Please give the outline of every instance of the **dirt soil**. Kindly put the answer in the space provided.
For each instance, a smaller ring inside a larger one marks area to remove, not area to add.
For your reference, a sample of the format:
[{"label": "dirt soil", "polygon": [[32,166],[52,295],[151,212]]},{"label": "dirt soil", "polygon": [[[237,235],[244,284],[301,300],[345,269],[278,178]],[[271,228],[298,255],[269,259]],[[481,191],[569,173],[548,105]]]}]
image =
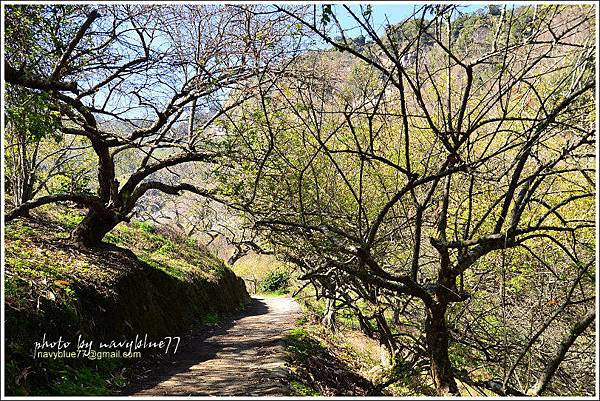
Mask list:
[{"label": "dirt soil", "polygon": [[170,360],[161,362],[138,377],[122,394],[138,396],[199,396],[203,395],[226,396],[272,396],[289,394],[288,371],[285,366],[283,340],[288,330],[293,328],[300,312],[298,304],[292,298],[264,298],[253,296],[252,303],[239,315],[204,330],[200,330],[183,339],[178,352]]}]

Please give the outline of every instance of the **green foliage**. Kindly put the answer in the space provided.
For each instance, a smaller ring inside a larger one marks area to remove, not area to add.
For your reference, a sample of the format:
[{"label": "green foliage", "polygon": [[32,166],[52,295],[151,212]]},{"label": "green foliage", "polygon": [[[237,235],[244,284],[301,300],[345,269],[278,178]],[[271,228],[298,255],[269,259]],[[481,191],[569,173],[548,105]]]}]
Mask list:
[{"label": "green foliage", "polygon": [[[221,122],[228,136],[214,147],[234,156],[216,176],[220,195],[253,208],[252,221],[273,220],[285,222],[262,226],[260,234],[279,252],[302,259],[312,269],[329,270],[324,279],[331,279],[351,297],[363,299],[354,306],[365,315],[383,314],[383,323],[402,299],[396,286],[375,292],[363,269],[384,281],[408,274],[413,249],[417,248],[418,284],[428,291],[430,282],[446,274],[439,269],[439,247],[425,238],[437,238],[444,221],[443,237],[451,241],[474,240],[451,251],[450,262],[457,267],[481,256],[467,251],[519,244],[530,252],[490,252],[461,273],[461,286],[470,297],[467,306],[451,305],[447,315],[457,336],[474,336],[451,348],[451,361],[460,368],[479,367],[480,356],[463,346],[466,342],[488,347],[492,360],[506,359],[502,352],[521,347],[539,319],[547,317],[562,298],[565,286],[582,266],[575,259],[593,259],[595,203],[591,197],[561,204],[570,195],[593,194],[592,126],[597,116],[591,90],[558,115],[548,114],[582,83],[593,82],[591,42],[586,43],[595,23],[593,16],[574,27],[572,33],[558,40],[573,19],[584,14],[584,7],[564,13],[562,6],[506,7],[503,13],[495,6],[462,15],[454,7],[425,6],[435,20],[412,18],[387,28],[383,41],[391,57],[403,45],[418,49],[425,62],[399,68],[406,59],[376,65],[381,71],[332,51],[317,52],[297,63],[315,73],[298,83],[284,78],[260,102],[246,101],[239,116]],[[109,273],[90,268],[90,259],[75,260],[64,248],[55,252],[34,239],[46,233],[44,227],[14,224],[8,227],[6,293],[10,304],[21,309],[35,299],[54,304],[72,321],[76,279]],[[6,49],[13,63],[31,73],[47,77],[88,9],[68,6],[7,7]],[[188,242],[176,240],[150,223],[134,223],[117,226],[105,239],[138,252],[148,271],[159,270],[183,282],[197,276],[214,278],[227,269]],[[27,145],[44,143],[44,150],[63,140],[57,107],[46,94],[7,86],[7,137]],[[290,273],[272,266],[247,268],[248,276],[260,279],[260,292],[287,293],[290,287]],[[50,193],[91,192],[95,183],[88,175],[72,181],[77,169],[68,169],[45,186]],[[97,389],[94,373],[84,371],[63,373],[60,391],[68,393],[84,385]],[[82,218],[77,212],[64,212],[54,220],[61,226],[45,242],[66,237]],[[576,298],[592,300],[594,272],[583,276]],[[136,149],[120,153],[126,167],[116,173],[119,181],[135,165]],[[67,69],[65,79],[75,76],[97,55],[89,54]],[[427,304],[416,306],[409,298],[403,310],[404,318],[422,316]],[[504,245],[495,245],[507,224],[499,215],[503,203],[515,226],[505,234]],[[334,20],[333,5],[321,5],[320,22],[324,28]],[[351,328],[357,321],[350,308],[338,310],[338,320]],[[555,322],[557,327],[567,324],[584,301]],[[523,329],[521,308],[533,317],[530,326]],[[514,193],[506,193],[511,175],[519,181]],[[364,35],[351,39],[355,48],[366,46]],[[533,41],[527,41],[538,28],[551,29]],[[508,238],[517,232],[529,233],[529,229],[536,231],[531,237]],[[373,13],[370,5],[360,9],[367,22]],[[515,172],[516,160],[524,154],[522,172]],[[450,172],[444,186],[435,171]],[[541,216],[549,230],[532,227]],[[315,301],[313,309],[322,314],[325,304]],[[466,163],[461,170],[447,170],[458,163]],[[83,54],[89,38],[85,38],[78,52]],[[403,381],[408,377],[399,370],[393,372]],[[219,316],[206,315],[207,322],[214,323]],[[18,175],[19,166],[14,165],[7,170]],[[453,293],[456,282],[444,282]],[[581,151],[567,149],[578,142]],[[532,359],[532,368],[544,361]],[[495,373],[488,367],[479,374]],[[528,200],[519,210],[518,200]],[[254,39],[266,37],[263,30]],[[551,272],[551,281],[541,274]],[[297,332],[299,342],[307,339]]]},{"label": "green foliage", "polygon": [[75,228],[83,219],[81,211],[79,211],[67,208],[63,208],[60,212],[56,213],[51,213],[55,219],[55,221],[63,227],[64,227],[65,231],[69,231]]},{"label": "green foliage", "polygon": [[57,111],[50,109],[50,95],[47,93],[38,93],[26,90],[12,88],[12,90],[8,90],[7,98],[11,101],[7,102],[6,113],[6,120],[10,128],[9,132],[15,132],[24,133],[28,142],[37,142],[42,139],[50,137],[56,141],[60,141],[62,138],[59,128],[61,124],[60,115]]},{"label": "green foliage", "polygon": [[17,239],[23,237],[28,237],[32,236],[36,234],[36,230],[30,226],[26,225],[19,221],[7,226],[5,232],[7,237],[13,239]]},{"label": "green foliage", "polygon": [[164,255],[168,254],[172,252],[176,249],[176,245],[172,242],[168,240],[166,241],[164,241],[164,242],[161,246],[156,252],[160,254]]},{"label": "green foliage", "polygon": [[39,387],[29,387],[25,376],[18,381],[13,379],[27,373],[21,370],[16,360],[7,361],[6,368],[6,388],[7,394],[22,396],[80,396],[84,394],[92,396],[104,396],[112,394],[111,388],[117,388],[124,385],[124,379],[120,373],[124,365],[120,360],[113,360],[107,359],[96,362],[87,366],[83,363],[73,361],[70,365],[63,360],[37,360],[30,368],[45,372],[50,381],[46,386],[38,382]]},{"label": "green foliage", "polygon": [[[253,169],[244,157],[234,178],[242,187],[229,182],[241,204],[252,204],[254,221],[267,221],[259,231],[276,251],[300,260],[301,272],[315,274],[325,283],[315,291],[324,297],[332,286],[354,301],[358,298],[369,302],[358,307],[362,315],[383,317],[389,328],[376,330],[404,349],[419,349],[427,302],[413,302],[408,294],[369,280],[369,274],[391,282],[391,275],[411,276],[410,265],[416,247],[417,282],[428,294],[436,286],[449,284],[443,277],[444,254],[431,238],[458,242],[448,254],[451,269],[464,263],[466,271],[450,285],[453,291],[465,292],[467,302],[452,300],[445,316],[460,342],[486,347],[496,360],[512,357],[504,350],[522,348],[534,327],[553,313],[579,268],[561,250],[572,258],[593,259],[594,235],[583,225],[593,226],[593,158],[592,89],[581,96],[548,125],[542,117],[562,103],[577,84],[594,84],[590,74],[592,62],[578,63],[592,53],[593,13],[559,7],[507,7],[504,14],[497,8],[461,15],[459,8],[434,6],[430,19],[411,19],[387,28],[389,57],[407,45],[406,57],[386,65],[373,55],[373,65],[386,70],[383,75],[351,57],[328,50],[316,53],[298,63],[300,68],[310,68],[313,75],[301,81],[281,79],[279,93],[270,95],[266,110],[249,103],[239,124],[241,141],[250,129],[252,141],[239,154],[257,154]],[[482,359],[490,357],[459,346],[450,351],[455,368],[478,369]],[[510,240],[514,228],[528,234],[541,216],[550,229]],[[354,326],[356,309],[336,311],[341,326]],[[574,46],[557,44],[558,32],[571,24],[578,33],[562,39],[572,41]],[[504,245],[484,246],[506,230],[511,215],[515,226],[507,231]],[[435,175],[458,163],[464,163],[464,171],[456,171],[443,180]],[[587,281],[579,290],[581,299],[593,300],[593,284]],[[529,41],[530,34],[544,25],[554,30]],[[323,317],[324,303],[311,302],[318,317]],[[511,176],[520,179],[514,192],[507,193]],[[568,325],[573,312],[568,311],[557,325]],[[434,184],[411,186],[428,175]],[[464,139],[450,139],[459,124]],[[516,160],[523,155],[523,171],[515,171]],[[494,368],[486,366],[478,374],[492,376]],[[583,147],[562,159],[576,142]],[[323,26],[330,22],[327,8],[323,7]],[[520,252],[498,251],[498,247],[516,247]],[[417,48],[422,62],[410,62]],[[461,255],[473,249],[473,263]],[[591,174],[565,172],[579,170],[585,165]],[[588,197],[563,204],[572,195]],[[535,369],[544,361],[532,359],[530,367]],[[271,272],[260,289],[275,280]],[[264,149],[272,149],[271,158],[263,159]],[[386,76],[402,78],[392,86]],[[406,61],[402,74],[394,70]],[[546,41],[552,55],[544,56]],[[507,344],[503,350],[493,346],[500,343]],[[563,232],[578,233],[568,239]],[[415,359],[426,359],[415,350]],[[478,119],[491,125],[473,123]]]},{"label": "green foliage", "polygon": [[291,390],[291,396],[298,396],[302,397],[315,396],[320,396],[320,393],[299,381],[291,380],[289,383]]},{"label": "green foliage", "polygon": [[237,275],[244,278],[248,278],[261,282],[271,271],[290,270],[289,266],[283,263],[273,256],[271,255],[250,254],[243,257],[236,262],[232,268]]},{"label": "green foliage", "polygon": [[156,229],[155,226],[150,222],[145,221],[147,222],[142,222],[137,224],[137,227],[144,232],[152,234],[156,232]]},{"label": "green foliage", "polygon": [[[376,341],[367,338],[356,332],[348,331],[333,333],[325,329],[320,324],[303,323],[298,322],[300,326],[289,331],[285,339],[286,351],[286,357],[292,373],[292,380],[297,381],[298,385],[292,387],[293,395],[322,395],[326,396],[337,395],[382,395],[373,384],[377,382],[375,371],[379,357],[379,347]],[[376,359],[371,358],[373,352],[378,355]]]},{"label": "green foliage", "polygon": [[259,292],[284,292],[288,290],[290,277],[288,272],[279,270],[281,271],[274,271],[267,274],[260,284],[258,288]]},{"label": "green foliage", "polygon": [[[5,8],[5,32],[6,55],[16,69],[26,67],[26,71],[41,76],[49,76],[51,72],[81,25],[87,14],[88,8],[84,5],[49,4],[45,5],[27,5],[13,4]],[[96,52],[92,52],[71,62],[70,66],[74,72],[96,56]],[[88,44],[89,39],[81,40],[81,45]]]},{"label": "green foliage", "polygon": [[215,325],[221,322],[222,320],[222,316],[217,313],[212,312],[207,314],[202,318],[202,324],[207,325]]},{"label": "green foliage", "polygon": [[81,194],[94,195],[95,193],[92,187],[94,179],[89,173],[88,169],[80,164],[74,165],[70,164],[66,164],[59,175],[55,177],[47,184],[50,188],[50,193],[63,194],[70,194],[74,193]]},{"label": "green foliage", "polygon": [[476,351],[472,348],[466,346],[459,343],[453,343],[449,351],[449,356],[454,366],[470,366],[474,368],[478,368],[482,363],[485,357],[484,354]]},{"label": "green foliage", "polygon": [[[285,339],[286,352],[290,359],[300,361],[300,365],[308,362],[309,357],[318,349],[322,349],[318,342],[315,341],[303,327],[298,327],[289,331]],[[320,396],[319,392],[308,384],[297,380],[290,380],[291,394],[293,396]],[[292,367],[292,371],[294,371],[294,367]]]},{"label": "green foliage", "polygon": [[322,5],[321,22],[325,27],[331,20],[331,16],[333,15],[332,5]]},{"label": "green foliage", "polygon": [[134,250],[140,259],[152,268],[158,268],[178,280],[185,281],[193,277],[202,276],[217,277],[221,275],[226,268],[222,263],[207,255],[195,242],[171,237],[165,233],[161,233],[157,227],[149,222],[134,221],[129,224],[121,223],[110,233],[105,237],[105,241]]},{"label": "green foliage", "polygon": [[63,396],[75,396],[83,394],[95,396],[110,395],[110,391],[106,387],[106,377],[97,371],[93,371],[88,367],[76,369],[65,364],[63,370],[59,371],[60,376],[56,378],[50,386],[51,393]]},{"label": "green foliage", "polygon": [[289,351],[294,353],[302,359],[307,359],[311,353],[318,344],[314,342],[308,332],[302,327],[298,327],[289,331],[286,340],[286,346]]}]

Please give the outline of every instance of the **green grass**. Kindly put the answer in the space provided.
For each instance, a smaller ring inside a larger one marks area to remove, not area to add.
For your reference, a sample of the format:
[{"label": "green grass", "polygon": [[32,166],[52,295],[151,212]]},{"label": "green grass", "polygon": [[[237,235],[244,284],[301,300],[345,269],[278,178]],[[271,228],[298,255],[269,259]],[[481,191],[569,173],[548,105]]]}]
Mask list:
[{"label": "green grass", "polygon": [[[297,327],[289,331],[285,339],[285,347],[287,356],[292,374],[297,377],[297,367],[307,363],[310,355],[314,353],[319,344],[315,341],[303,327]],[[294,379],[290,380],[290,396],[320,396],[321,394],[315,389],[309,386],[309,383]]]},{"label": "green grass", "polygon": [[105,383],[106,376],[97,371],[94,371],[88,368],[84,368],[76,369],[69,366],[65,365],[58,378],[49,386],[53,393],[68,396],[72,396],[84,394],[96,396],[109,395],[110,393]]},{"label": "green grass", "polygon": [[207,314],[201,320],[203,325],[215,325],[219,323],[223,320],[223,317],[219,314],[217,313],[211,312]]},{"label": "green grass", "polygon": [[111,395],[114,388],[122,387],[125,383],[125,379],[121,374],[125,365],[123,361],[116,359],[107,359],[90,363],[86,360],[36,359],[29,362],[24,367],[21,361],[23,357],[22,353],[28,354],[27,350],[21,348],[16,344],[7,344],[7,354],[10,358],[5,365],[6,388],[7,394],[19,396],[79,396],[83,395],[96,396]]},{"label": "green grass", "polygon": [[88,266],[85,260],[72,258],[68,251],[59,248],[51,250],[36,240],[44,237],[52,240],[56,235],[60,236],[61,232],[49,234],[43,227],[29,226],[21,220],[15,223],[7,225],[5,229],[5,295],[10,303],[16,307],[26,307],[32,297],[39,297],[60,303],[68,304],[72,302],[73,292],[73,285],[79,280],[71,273],[75,270],[85,271]]},{"label": "green grass", "polygon": [[297,359],[306,360],[311,353],[320,346],[310,335],[303,327],[296,327],[288,332],[285,340],[286,346],[287,351],[294,355]]},{"label": "green grass", "polygon": [[19,238],[32,236],[36,234],[36,230],[31,227],[25,225],[20,221],[18,221],[6,227],[5,233],[7,238],[15,240]]},{"label": "green grass", "polygon": [[[137,228],[138,228],[143,231],[151,234],[156,232],[156,229],[152,223],[148,222],[139,222],[141,223],[137,223]],[[133,224],[136,225],[136,223]]]},{"label": "green grass", "polygon": [[[32,287],[42,292],[42,296],[52,299],[59,297],[68,298],[72,292],[72,285],[81,279],[86,279],[93,275],[99,283],[110,278],[110,273],[98,261],[86,256],[74,257],[73,252],[66,247],[53,246],[57,240],[63,241],[69,238],[70,232],[83,218],[83,211],[56,206],[43,206],[35,213],[38,217],[51,223],[47,224],[19,219],[7,225],[5,229],[6,294],[14,298],[15,302],[29,297]],[[129,224],[121,223],[105,236],[104,241],[131,250],[151,268],[159,269],[181,281],[197,278],[212,280],[222,276],[227,267],[219,260],[198,247],[195,242],[171,238],[161,233],[151,223],[135,221]]]},{"label": "green grass", "polygon": [[[433,390],[429,381],[422,376],[423,369],[420,364],[417,369],[408,370],[404,369],[401,362],[392,367],[381,365],[379,346],[375,339],[369,339],[360,332],[360,326],[357,318],[350,311],[343,309],[337,311],[336,318],[338,331],[334,333],[318,323],[324,314],[326,305],[325,300],[315,300],[307,291],[302,291],[298,297],[302,311],[302,318],[298,320],[297,325],[303,328],[291,333],[290,350],[301,360],[320,350],[311,345],[310,337],[323,340],[318,344],[321,349],[325,348],[333,351],[337,357],[355,372],[370,380],[374,383],[384,382],[394,375],[398,381],[386,388],[388,394],[398,396],[431,395]],[[460,347],[453,346],[451,356],[453,360],[465,356],[460,354]],[[363,303],[355,304],[368,315],[368,306]],[[391,314],[385,318],[391,320]],[[374,329],[374,322],[369,322]]]},{"label": "green grass", "polygon": [[197,246],[196,242],[188,239],[172,238],[159,232],[161,231],[149,222],[134,222],[129,224],[121,223],[110,233],[105,237],[105,241],[132,250],[140,259],[150,266],[161,270],[180,281],[185,281],[194,277],[213,278],[221,276],[227,267],[219,260],[209,255],[203,250]]},{"label": "green grass", "polygon": [[[108,369],[105,361],[94,366],[86,366],[80,361],[48,360],[38,360],[28,361],[31,352],[24,344],[28,343],[27,337],[33,333],[38,326],[46,326],[46,320],[53,320],[67,327],[77,327],[80,317],[76,309],[77,299],[74,287],[88,278],[90,273],[97,278],[102,277],[103,271],[94,271],[93,262],[87,258],[77,257],[66,247],[49,247],[58,239],[68,238],[68,230],[76,226],[80,218],[76,218],[72,212],[67,211],[63,213],[54,213],[56,226],[46,226],[23,220],[19,220],[6,226],[5,247],[5,299],[11,310],[10,330],[16,337],[6,343],[6,352],[10,362],[6,364],[6,385],[7,393],[18,395],[110,395],[109,385],[113,384],[113,371],[118,371],[113,363]],[[27,319],[18,319],[15,310],[27,312]],[[33,378],[31,383],[27,376],[41,375],[48,379]]]},{"label": "green grass", "polygon": [[296,380],[291,380],[289,384],[290,384],[291,392],[290,396],[320,396],[321,394],[317,391]]},{"label": "green grass", "polygon": [[355,395],[355,385],[365,390],[367,387],[373,390],[373,385],[366,380],[359,372],[360,368],[357,360],[359,356],[353,351],[351,346],[345,343],[343,335],[334,341],[328,337],[333,333],[328,332],[321,326],[306,322],[303,326],[290,330],[285,340],[288,364],[293,375],[293,380],[290,384],[291,388],[291,395],[295,396],[346,395]]},{"label": "green grass", "polygon": [[54,209],[54,210],[47,206],[44,210],[49,212],[52,216],[54,220],[60,225],[64,227],[65,231],[70,231],[76,227],[80,223],[84,216],[81,212],[67,208]]},{"label": "green grass", "polygon": [[289,294],[289,290],[285,290],[281,290],[266,292],[257,292],[257,296],[258,295],[268,298],[278,298],[287,297],[291,294]]}]

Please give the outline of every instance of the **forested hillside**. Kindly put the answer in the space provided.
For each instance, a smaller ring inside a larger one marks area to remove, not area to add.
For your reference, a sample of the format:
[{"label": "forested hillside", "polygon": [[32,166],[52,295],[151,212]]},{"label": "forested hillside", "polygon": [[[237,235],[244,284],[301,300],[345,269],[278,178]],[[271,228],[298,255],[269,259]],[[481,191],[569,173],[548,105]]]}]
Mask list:
[{"label": "forested hillside", "polygon": [[[13,5],[5,7],[5,138],[6,308],[17,308],[27,296],[22,292],[46,276],[67,252],[130,258],[132,250],[146,267],[180,280],[182,272],[219,265],[217,276],[241,285],[217,256],[245,278],[248,289],[295,296],[306,314],[288,340],[289,362],[296,375],[291,384],[298,394],[391,395],[592,396],[596,387],[596,124],[596,5],[531,4],[468,7],[446,4],[400,5],[383,19],[377,5]],[[69,282],[86,268],[77,265],[65,276],[43,279]],[[197,316],[195,303],[185,299],[176,309]],[[79,210],[83,215],[62,225],[66,207]],[[247,295],[241,287],[225,297],[238,305]],[[55,214],[45,229],[38,211]],[[151,230],[169,232],[179,240],[174,243]],[[145,291],[133,291],[129,297],[145,299]]]}]

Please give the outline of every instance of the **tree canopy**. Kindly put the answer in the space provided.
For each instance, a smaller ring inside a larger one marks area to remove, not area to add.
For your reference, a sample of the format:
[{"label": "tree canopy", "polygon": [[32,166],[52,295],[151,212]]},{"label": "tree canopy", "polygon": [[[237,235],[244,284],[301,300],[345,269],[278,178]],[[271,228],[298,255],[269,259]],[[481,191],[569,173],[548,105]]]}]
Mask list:
[{"label": "tree canopy", "polygon": [[[8,222],[47,202],[76,202],[89,212],[71,236],[82,247],[96,247],[117,224],[152,206],[185,221],[190,234],[201,226],[213,240],[218,233],[236,247],[231,264],[247,251],[271,254],[295,266],[304,293],[327,301],[325,323],[335,330],[337,313],[351,313],[366,334],[379,340],[392,367],[388,385],[410,375],[428,375],[436,395],[458,394],[463,386],[502,395],[591,394],[593,390],[596,234],[595,209],[596,77],[595,8],[587,5],[490,6],[476,13],[465,13],[456,5],[416,5],[412,15],[379,31],[372,21],[372,7],[279,5],[270,6],[122,5],[12,5],[7,7],[5,66],[6,98],[7,175],[13,202],[5,218]],[[200,197],[180,197],[168,208],[163,197],[186,191]],[[48,185],[56,175],[69,177],[69,185]]]}]

